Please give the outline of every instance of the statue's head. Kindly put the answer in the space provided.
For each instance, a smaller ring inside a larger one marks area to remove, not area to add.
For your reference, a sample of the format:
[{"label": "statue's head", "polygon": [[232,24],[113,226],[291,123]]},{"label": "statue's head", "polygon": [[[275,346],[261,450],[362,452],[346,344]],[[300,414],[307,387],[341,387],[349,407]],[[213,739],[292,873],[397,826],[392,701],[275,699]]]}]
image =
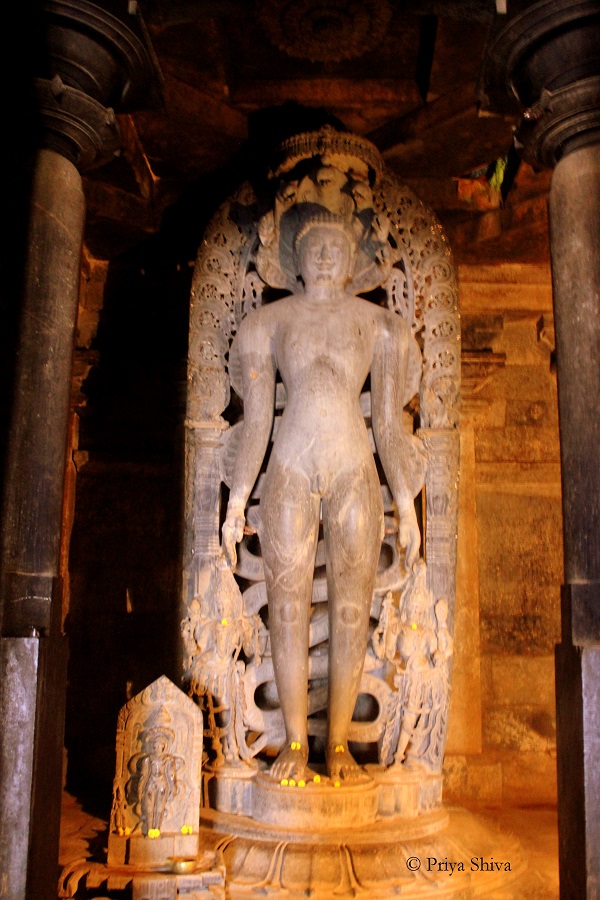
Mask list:
[{"label": "statue's head", "polygon": [[148,729],[144,736],[144,742],[148,752],[159,753],[165,753],[176,736],[171,729],[159,726]]},{"label": "statue's head", "polygon": [[324,211],[312,215],[299,225],[294,240],[294,250],[298,271],[306,286],[322,284],[344,285],[350,280],[356,251],[356,240],[353,232],[346,218]]}]

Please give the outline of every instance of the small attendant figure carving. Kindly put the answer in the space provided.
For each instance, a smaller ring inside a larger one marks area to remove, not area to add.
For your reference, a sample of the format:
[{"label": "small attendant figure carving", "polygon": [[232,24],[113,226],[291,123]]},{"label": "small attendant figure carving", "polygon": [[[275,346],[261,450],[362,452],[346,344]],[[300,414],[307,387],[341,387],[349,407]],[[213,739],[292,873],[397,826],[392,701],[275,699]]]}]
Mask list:
[{"label": "small attendant figure carving", "polygon": [[427,629],[415,622],[402,624],[398,638],[398,652],[404,663],[403,678],[402,716],[400,733],[395,758],[396,765],[405,761],[407,747],[416,734],[417,726],[421,724],[432,710],[429,686],[431,666],[428,651],[430,647],[430,636]]},{"label": "small attendant figure carving", "polygon": [[420,364],[420,353],[408,325],[398,315],[354,295],[347,288],[357,247],[347,220],[325,211],[305,220],[297,230],[294,247],[304,290],[250,312],[241,325],[237,339],[243,379],[244,427],[223,532],[223,549],[232,567],[236,564],[236,544],[243,537],[245,507],[261,467],[272,431],[276,374],[279,370],[288,398],[268,464],[262,495],[260,537],[269,607],[269,623],[275,678],[286,730],[286,742],[270,771],[274,779],[305,777],[308,759],[308,648],[313,572],[321,514],[323,521],[328,590],[329,641],[327,767],[330,778],[351,781],[365,776],[348,749],[348,735],[366,652],[370,607],[384,524],[380,484],[360,404],[360,394],[368,374],[371,380],[372,424],[377,449],[399,513],[399,543],[405,548],[407,569],[418,561],[420,532],[404,466],[402,412],[409,370]]},{"label": "small attendant figure carving", "polygon": [[381,761],[387,765],[393,761],[396,768],[405,763],[435,771],[441,768],[444,728],[448,711],[449,689],[449,670],[448,663],[453,651],[453,641],[448,628],[448,604],[444,598],[435,603],[432,593],[427,586],[427,568],[424,560],[418,560],[402,592],[399,611],[393,608],[391,594],[384,599],[379,624],[372,636],[372,649],[377,659],[385,659],[395,666],[394,684],[397,690],[391,699],[388,720],[381,746]]},{"label": "small attendant figure carving", "polygon": [[214,756],[213,766],[238,766],[251,761],[253,752],[246,744],[244,722],[244,697],[241,683],[246,664],[239,658],[242,651],[259,666],[266,639],[266,631],[258,614],[249,616],[244,613],[242,596],[226,560],[221,556],[216,559],[209,607],[203,616],[198,603],[185,624],[184,634],[189,655],[188,669],[192,691],[200,697],[207,712]]},{"label": "small attendant figure carving", "polygon": [[178,795],[181,787],[180,783],[185,767],[185,760],[170,752],[175,736],[171,729],[159,726],[148,729],[144,737],[145,753],[134,756],[130,762],[130,768],[133,776],[129,786],[137,801],[143,835],[153,838],[159,836],[168,807]]}]

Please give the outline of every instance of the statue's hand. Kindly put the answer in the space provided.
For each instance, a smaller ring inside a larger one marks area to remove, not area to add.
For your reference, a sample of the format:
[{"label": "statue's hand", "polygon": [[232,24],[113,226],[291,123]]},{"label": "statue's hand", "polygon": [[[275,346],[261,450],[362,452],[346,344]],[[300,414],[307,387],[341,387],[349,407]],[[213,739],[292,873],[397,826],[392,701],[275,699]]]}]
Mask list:
[{"label": "statue's hand", "polygon": [[414,570],[419,557],[419,552],[421,541],[421,536],[414,506],[415,505],[411,504],[400,511],[399,520],[398,541],[401,547],[405,548],[405,565],[408,570]]},{"label": "statue's hand", "polygon": [[242,539],[244,532],[245,519],[243,509],[238,507],[233,508],[228,508],[226,519],[222,528],[222,547],[226,560],[232,571],[235,571],[237,563],[237,551],[236,546]]}]

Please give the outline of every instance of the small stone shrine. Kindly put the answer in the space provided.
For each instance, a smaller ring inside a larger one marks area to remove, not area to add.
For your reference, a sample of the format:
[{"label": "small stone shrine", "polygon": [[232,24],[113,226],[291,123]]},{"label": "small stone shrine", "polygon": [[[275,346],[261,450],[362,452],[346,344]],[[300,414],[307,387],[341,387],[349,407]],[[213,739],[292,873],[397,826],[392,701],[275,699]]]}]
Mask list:
[{"label": "small stone shrine", "polygon": [[216,863],[215,854],[203,854],[199,841],[199,827],[203,726],[202,717],[195,703],[163,675],[129,701],[120,711],[117,727],[116,754],[116,770],[108,838],[108,865],[79,863],[62,873],[63,896],[80,896],[78,889],[85,884],[85,891],[105,885],[110,892],[130,888],[135,900],[163,900],[183,893],[190,899],[207,896],[223,896],[223,873]]}]

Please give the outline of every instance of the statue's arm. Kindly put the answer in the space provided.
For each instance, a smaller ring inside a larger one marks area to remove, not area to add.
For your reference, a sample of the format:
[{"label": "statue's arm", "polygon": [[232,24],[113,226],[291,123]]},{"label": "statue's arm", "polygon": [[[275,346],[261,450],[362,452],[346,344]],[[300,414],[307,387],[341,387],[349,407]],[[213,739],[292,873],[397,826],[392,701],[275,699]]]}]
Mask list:
[{"label": "statue's arm", "polygon": [[244,420],[239,452],[237,457],[226,517],[222,532],[224,553],[231,567],[235,568],[237,560],[236,545],[242,538],[245,521],[244,512],[250,495],[260,471],[268,445],[273,424],[275,392],[276,367],[272,343],[272,331],[265,315],[266,309],[251,313],[243,320],[237,337],[243,384],[244,408]]},{"label": "statue's arm", "polygon": [[406,567],[412,569],[418,560],[421,538],[414,505],[414,499],[409,489],[402,449],[404,445],[402,417],[411,350],[410,342],[415,340],[405,322],[399,316],[391,313],[382,317],[376,341],[371,376],[372,425],[375,442],[383,468],[399,514],[399,543],[406,549]]}]

